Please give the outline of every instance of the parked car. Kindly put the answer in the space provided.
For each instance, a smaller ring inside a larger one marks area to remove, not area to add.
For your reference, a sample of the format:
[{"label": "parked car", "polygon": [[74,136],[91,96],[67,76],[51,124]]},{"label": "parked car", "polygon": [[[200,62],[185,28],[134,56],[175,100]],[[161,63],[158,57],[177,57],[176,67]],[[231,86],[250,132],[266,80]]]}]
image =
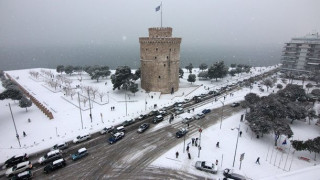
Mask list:
[{"label": "parked car", "polygon": [[202,97],[197,97],[195,100],[196,103],[198,103],[202,101],[203,100]]},{"label": "parked car", "polygon": [[114,134],[109,138],[109,143],[111,144],[115,143],[119,140],[123,138],[125,134],[123,133],[125,132],[118,132]]},{"label": "parked car", "polygon": [[215,94],[217,92],[212,90],[207,93],[209,94]]},{"label": "parked car", "polygon": [[197,161],[195,164],[196,169],[200,169],[199,170],[211,173],[216,174],[218,170],[218,167],[214,164],[210,162],[204,161]]},{"label": "parked car", "polygon": [[175,114],[177,115],[183,113],[184,112],[183,108],[177,108],[179,109],[175,110]]},{"label": "parked car", "polygon": [[149,128],[149,124],[148,123],[144,123],[140,125],[138,130],[137,131],[138,133],[142,133]]},{"label": "parked car", "polygon": [[159,115],[159,111],[157,110],[153,110],[147,115],[150,116]]},{"label": "parked car", "polygon": [[195,114],[194,119],[198,120],[204,118],[206,116],[202,113],[200,113],[196,115]]},{"label": "parked car", "polygon": [[141,114],[137,119],[138,121],[139,119],[139,121],[144,119],[148,117],[149,116],[145,115]]},{"label": "parked car", "polygon": [[5,161],[4,166],[3,164],[3,169],[11,167],[17,164],[25,161],[29,159],[27,158],[29,158],[27,154],[25,153],[26,154],[16,155]]},{"label": "parked car", "polygon": [[231,104],[231,107],[238,107],[240,104],[241,103],[235,102]]},{"label": "parked car", "polygon": [[73,143],[78,143],[82,142],[91,138],[91,135],[89,133],[85,133],[85,134],[80,135],[76,137],[73,141]]},{"label": "parked car", "polygon": [[189,123],[194,120],[193,117],[187,117],[183,119],[182,122],[183,123],[187,124],[188,123]]},{"label": "parked car", "polygon": [[185,135],[188,131],[189,130],[185,128],[181,128],[176,134],[176,137],[179,138]]},{"label": "parked car", "polygon": [[12,176],[11,180],[31,180],[33,175],[32,174],[31,170],[26,170],[28,171],[24,171],[20,173],[13,176]]},{"label": "parked car", "polygon": [[86,148],[82,148],[80,149],[76,152],[76,153],[71,155],[72,160],[76,160],[81,158],[87,155],[88,155],[87,149]]},{"label": "parked car", "polygon": [[22,162],[8,169],[7,170],[5,174],[8,177],[10,177],[14,175],[22,172],[27,170],[31,170],[33,166],[32,165],[30,161],[24,161],[26,162]]},{"label": "parked car", "polygon": [[246,180],[246,176],[245,178],[244,176],[233,172],[233,169],[230,169],[226,168],[223,173],[223,175],[226,177],[222,179],[225,180],[230,179],[239,180]]},{"label": "parked car", "polygon": [[38,163],[42,165],[43,164],[54,161],[58,159],[62,158],[61,150],[54,150],[49,152],[43,156],[39,158]]},{"label": "parked car", "polygon": [[155,124],[163,120],[163,116],[161,115],[159,115],[155,117],[153,117],[155,118],[151,121]]},{"label": "parked car", "polygon": [[114,126],[108,126],[104,128],[100,131],[100,134],[104,134],[112,132],[114,130]]},{"label": "parked car", "polygon": [[111,134],[115,134],[119,132],[125,132],[126,131],[124,127],[125,126],[120,126],[116,127],[113,131],[112,133],[111,131]]},{"label": "parked car", "polygon": [[122,123],[123,126],[125,127],[130,125],[136,122],[135,121],[134,119],[129,119],[131,120],[127,120]]},{"label": "parked car", "polygon": [[55,145],[50,149],[52,150],[63,150],[68,148],[68,144],[66,142],[62,142],[60,143],[59,143]]},{"label": "parked car", "polygon": [[57,160],[56,160],[44,167],[44,173],[48,173],[56,170],[66,166],[66,163],[64,159],[62,158]]},{"label": "parked car", "polygon": [[212,111],[209,109],[205,109],[201,112],[204,114],[210,113]]},{"label": "parked car", "polygon": [[167,115],[167,112],[165,110],[161,110],[160,112],[159,110],[159,114],[163,116]]}]

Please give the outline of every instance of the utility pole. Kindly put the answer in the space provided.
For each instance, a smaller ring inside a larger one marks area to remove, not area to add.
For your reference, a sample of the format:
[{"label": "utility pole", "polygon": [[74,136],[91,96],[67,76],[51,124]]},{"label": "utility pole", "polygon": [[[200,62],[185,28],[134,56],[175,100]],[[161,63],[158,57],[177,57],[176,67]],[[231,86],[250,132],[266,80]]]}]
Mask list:
[{"label": "utility pole", "polygon": [[92,116],[91,107],[90,94],[88,89],[87,93],[88,92],[89,103],[90,115],[89,114],[91,121],[92,124]]},{"label": "utility pole", "polygon": [[21,145],[18,132],[17,131],[16,125],[14,120],[13,113],[12,112],[10,103],[9,102],[9,107],[11,114],[14,126],[16,132],[16,136],[20,147],[21,147]]},{"label": "utility pole", "polygon": [[237,137],[236,145],[235,150],[233,164],[233,168],[234,166],[236,155],[237,150],[239,135],[240,127],[240,123],[239,125]]},{"label": "utility pole", "polygon": [[198,159],[200,157],[201,143],[201,136],[202,130],[203,129],[199,128],[199,140],[198,153]]},{"label": "utility pole", "polygon": [[125,99],[126,111],[126,117],[127,115],[127,104],[126,95],[126,91],[125,93]]},{"label": "utility pole", "polygon": [[83,129],[83,125],[82,114],[80,102],[80,98],[79,93],[78,91],[78,96],[79,108],[80,112],[81,122],[82,129]]}]

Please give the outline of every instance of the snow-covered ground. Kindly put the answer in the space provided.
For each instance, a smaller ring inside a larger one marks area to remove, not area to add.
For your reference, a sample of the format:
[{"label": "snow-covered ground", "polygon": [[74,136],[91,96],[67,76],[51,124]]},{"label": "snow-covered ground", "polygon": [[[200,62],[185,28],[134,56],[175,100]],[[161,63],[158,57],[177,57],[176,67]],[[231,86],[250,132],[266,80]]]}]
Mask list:
[{"label": "snow-covered ground", "polygon": [[[10,100],[0,101],[1,112],[0,117],[1,121],[0,132],[0,154],[0,163],[15,154],[24,153],[33,153],[52,146],[58,142],[71,140],[79,134],[85,132],[95,133],[108,125],[116,125],[126,120],[151,111],[156,103],[158,109],[201,93],[208,92],[208,87],[211,90],[270,70],[274,67],[255,67],[252,74],[244,73],[240,76],[223,78],[217,81],[197,81],[191,85],[186,80],[189,74],[185,71],[184,78],[180,80],[180,90],[172,95],[153,92],[147,93],[141,89],[135,94],[127,93],[127,109],[126,107],[124,91],[120,90],[112,90],[112,84],[109,77],[98,81],[91,80],[89,76],[83,75],[82,82],[78,80],[80,76],[76,74],[71,76],[63,75],[72,81],[71,86],[76,88],[76,85],[96,87],[98,91],[107,93],[101,100],[97,95],[92,103],[92,123],[89,116],[90,112],[88,102],[81,104],[82,112],[83,130],[81,124],[81,118],[76,94],[72,97],[64,95],[59,86],[56,90],[50,87],[45,81],[52,78],[46,76],[43,71],[51,71],[54,75],[54,81],[58,74],[52,69],[30,69],[43,74],[37,79],[31,77],[28,70],[18,70],[5,72],[10,75],[53,113],[54,119],[50,120],[34,105],[26,111],[18,106],[18,102]],[[239,141],[238,151],[234,168],[239,169],[239,155],[245,152],[245,158],[242,164],[242,173],[254,179],[265,177],[278,173],[284,173],[283,169],[288,170],[292,158],[291,154],[284,169],[284,162],[286,156],[284,154],[279,167],[281,153],[277,153],[277,158],[275,163],[276,152],[275,150],[272,159],[265,161],[268,150],[270,148],[269,157],[271,153],[273,136],[266,136],[262,139],[255,139],[246,125],[241,123],[243,134]],[[239,126],[239,113],[223,121],[222,131],[217,124],[204,130],[202,134],[202,148],[199,160],[206,160],[214,162],[217,158],[223,165],[219,167],[220,171],[226,167],[232,167],[233,156],[237,132],[234,128]],[[187,159],[187,155],[182,153],[182,143],[155,161],[152,165],[170,167],[210,177],[221,177],[221,172],[217,175],[212,175],[195,170],[194,165],[197,160],[197,150],[194,146],[190,148],[192,159]],[[294,138],[301,139],[313,138],[319,135],[318,127],[313,125],[310,126],[296,121],[292,127],[295,133]],[[251,91],[260,95],[266,95],[277,88],[270,89],[266,92],[260,92],[256,84],[252,90],[244,88],[230,96],[226,97],[225,104],[236,101],[243,100],[244,95]],[[309,154],[295,152],[291,170],[295,170],[318,163],[314,162],[309,163],[296,159],[301,155],[312,158]],[[10,102],[21,143],[21,149],[18,143],[8,104]],[[205,106],[211,108],[218,107],[222,105],[219,101]],[[179,160],[175,159],[174,155],[177,149],[180,153]],[[74,90],[82,96],[87,95],[78,88]],[[254,163],[258,156],[260,156],[260,166]],[[220,141],[220,149],[215,148],[216,141]],[[21,136],[24,130],[28,136]],[[109,110],[112,106],[116,107],[114,111]],[[199,69],[194,69],[194,74],[198,73]],[[29,117],[32,123],[27,122]],[[193,134],[193,138],[199,134]],[[288,150],[288,146],[283,148]],[[4,91],[2,86],[0,90]],[[162,128],[157,126],[154,128]]]}]

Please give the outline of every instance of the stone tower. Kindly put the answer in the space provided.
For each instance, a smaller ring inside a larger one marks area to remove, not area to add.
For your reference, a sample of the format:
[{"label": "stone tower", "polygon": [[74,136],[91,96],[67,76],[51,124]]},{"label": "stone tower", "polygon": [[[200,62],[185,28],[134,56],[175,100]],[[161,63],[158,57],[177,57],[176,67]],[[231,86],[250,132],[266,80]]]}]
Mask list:
[{"label": "stone tower", "polygon": [[140,47],[141,71],[141,86],[144,90],[148,91],[152,91],[164,93],[172,93],[178,90],[179,86],[179,78],[180,56],[180,50],[181,38],[172,37],[172,28],[168,27],[157,27],[153,28],[149,28],[149,37],[139,37]]}]

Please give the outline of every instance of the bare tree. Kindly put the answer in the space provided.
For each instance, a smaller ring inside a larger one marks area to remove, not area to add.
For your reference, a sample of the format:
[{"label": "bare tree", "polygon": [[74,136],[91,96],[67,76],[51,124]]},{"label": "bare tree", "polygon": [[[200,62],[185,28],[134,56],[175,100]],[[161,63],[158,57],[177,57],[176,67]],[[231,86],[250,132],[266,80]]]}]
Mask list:
[{"label": "bare tree", "polygon": [[100,98],[100,99],[102,103],[102,98],[107,94],[103,92],[98,92],[98,94]]},{"label": "bare tree", "polygon": [[269,87],[273,87],[273,83],[271,79],[265,79],[263,82],[263,83],[267,88],[267,92]]},{"label": "bare tree", "polygon": [[73,97],[76,93],[75,90],[71,90],[70,93],[71,98],[73,101]]},{"label": "bare tree", "polygon": [[82,101],[84,105],[84,108],[86,106],[86,102],[89,100],[87,98],[83,98]]},{"label": "bare tree", "polygon": [[71,86],[71,83],[74,82],[70,79],[66,78],[64,81],[64,83],[68,85],[69,86]]},{"label": "bare tree", "polygon": [[95,95],[97,94],[98,90],[97,88],[92,88],[91,91],[92,96],[93,94],[93,99],[95,99]]}]

